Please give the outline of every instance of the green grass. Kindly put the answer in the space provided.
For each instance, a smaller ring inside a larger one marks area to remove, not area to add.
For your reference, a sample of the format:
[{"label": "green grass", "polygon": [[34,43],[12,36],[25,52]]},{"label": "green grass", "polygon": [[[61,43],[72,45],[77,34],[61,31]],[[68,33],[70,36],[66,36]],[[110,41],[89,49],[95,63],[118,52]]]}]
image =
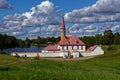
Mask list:
[{"label": "green grass", "polygon": [[22,59],[24,58],[18,58],[7,55],[0,54],[0,80],[120,80],[120,45],[113,45],[111,50],[108,50],[108,46],[104,46],[105,54],[100,56],[98,56],[92,59],[79,61],[61,61],[43,60],[44,59],[37,60],[33,58],[28,58]]}]

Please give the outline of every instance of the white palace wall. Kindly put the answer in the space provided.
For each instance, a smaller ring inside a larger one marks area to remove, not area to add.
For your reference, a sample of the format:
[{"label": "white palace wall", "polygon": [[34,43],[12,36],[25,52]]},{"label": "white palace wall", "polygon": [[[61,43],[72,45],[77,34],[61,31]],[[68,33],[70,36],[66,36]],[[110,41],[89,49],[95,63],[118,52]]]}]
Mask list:
[{"label": "white palace wall", "polygon": [[26,57],[24,56],[29,57],[37,57],[35,56],[44,57],[63,57],[68,56],[68,52],[54,52],[56,53],[52,52],[47,52],[43,53],[37,52],[15,52],[11,53],[12,56],[16,56],[17,55],[21,57]]}]

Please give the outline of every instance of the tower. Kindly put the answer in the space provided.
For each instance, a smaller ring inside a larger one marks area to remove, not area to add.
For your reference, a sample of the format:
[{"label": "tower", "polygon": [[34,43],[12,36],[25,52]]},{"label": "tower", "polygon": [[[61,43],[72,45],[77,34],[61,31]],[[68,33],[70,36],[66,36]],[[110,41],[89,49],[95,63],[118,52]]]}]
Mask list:
[{"label": "tower", "polygon": [[65,28],[64,17],[62,18],[61,29],[61,38],[66,36],[66,29]]}]

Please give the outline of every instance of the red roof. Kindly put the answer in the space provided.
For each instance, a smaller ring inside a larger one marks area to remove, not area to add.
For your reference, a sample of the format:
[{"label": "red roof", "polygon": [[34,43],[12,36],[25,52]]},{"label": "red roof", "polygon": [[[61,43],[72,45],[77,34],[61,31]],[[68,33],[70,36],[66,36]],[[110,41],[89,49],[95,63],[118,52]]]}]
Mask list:
[{"label": "red roof", "polygon": [[43,49],[43,50],[54,51],[58,51],[59,49],[58,50],[58,45],[50,45],[44,48]]},{"label": "red roof", "polygon": [[84,44],[78,37],[74,36],[69,36],[71,37],[62,37],[59,43],[59,45],[84,45]]},{"label": "red roof", "polygon": [[62,45],[68,45],[69,43],[67,39],[65,39],[67,38],[63,36],[60,41],[59,44]]},{"label": "red roof", "polygon": [[75,36],[71,36],[71,38],[69,38],[69,43],[72,45],[84,45],[84,44],[79,38]]},{"label": "red roof", "polygon": [[61,29],[65,29],[64,17],[62,19]]},{"label": "red roof", "polygon": [[86,50],[88,51],[94,51],[95,50],[97,46],[91,46],[91,47]]}]

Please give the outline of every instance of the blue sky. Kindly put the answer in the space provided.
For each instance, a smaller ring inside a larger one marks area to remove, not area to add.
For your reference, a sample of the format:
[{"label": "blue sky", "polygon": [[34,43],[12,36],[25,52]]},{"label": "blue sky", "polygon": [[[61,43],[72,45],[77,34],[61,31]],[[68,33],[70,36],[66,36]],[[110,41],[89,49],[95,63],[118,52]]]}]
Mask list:
[{"label": "blue sky", "polygon": [[37,38],[37,36],[41,36],[45,37],[50,36],[60,36],[60,26],[62,17],[64,16],[66,24],[67,34],[68,35],[87,36],[92,36],[98,34],[102,34],[104,31],[109,29],[113,31],[114,32],[120,32],[120,9],[119,4],[120,6],[120,1],[118,0],[0,0],[0,33],[5,34],[6,34],[17,37],[18,38],[24,39],[27,37],[32,39],[33,38]]},{"label": "blue sky", "polygon": [[[6,0],[13,8],[14,9],[5,10],[1,10],[0,13],[1,14],[0,17],[1,18],[7,15],[8,14],[13,14],[14,15],[16,13],[21,13],[19,14],[26,12],[26,11],[30,11],[31,7],[35,6],[39,4],[43,1],[46,1],[44,0],[21,0],[23,1],[19,0]],[[95,3],[97,1],[95,0],[74,0],[76,1],[72,0],[48,0],[54,3],[55,7],[57,7],[61,9],[62,11],[63,16],[66,12],[72,11],[74,9],[78,9],[83,8],[87,6],[89,6]]]}]

